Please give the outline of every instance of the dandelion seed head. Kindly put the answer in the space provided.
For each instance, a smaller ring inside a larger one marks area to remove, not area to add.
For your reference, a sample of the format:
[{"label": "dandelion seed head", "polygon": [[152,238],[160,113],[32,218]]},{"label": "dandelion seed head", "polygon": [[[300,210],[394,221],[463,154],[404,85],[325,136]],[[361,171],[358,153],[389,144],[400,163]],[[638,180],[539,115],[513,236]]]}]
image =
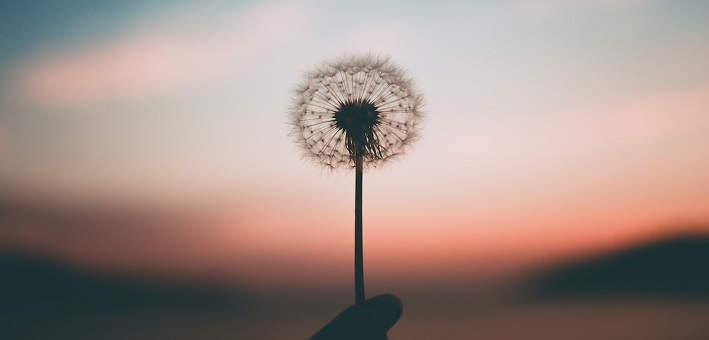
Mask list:
[{"label": "dandelion seed head", "polygon": [[423,103],[422,95],[416,91],[410,78],[386,56],[367,55],[346,55],[336,60],[323,62],[319,67],[306,72],[303,82],[296,87],[290,112],[291,134],[302,148],[305,156],[328,168],[355,168],[357,158],[361,158],[364,167],[375,167],[402,154],[417,138],[423,113],[419,110]]}]

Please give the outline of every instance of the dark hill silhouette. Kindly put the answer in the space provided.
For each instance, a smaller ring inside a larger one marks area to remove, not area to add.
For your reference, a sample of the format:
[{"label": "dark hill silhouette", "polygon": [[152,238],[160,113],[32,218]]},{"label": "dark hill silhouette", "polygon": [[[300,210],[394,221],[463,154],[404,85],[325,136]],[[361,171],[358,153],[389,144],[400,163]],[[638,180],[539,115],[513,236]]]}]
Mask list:
[{"label": "dark hill silhouette", "polygon": [[0,253],[0,272],[3,276],[0,280],[0,313],[10,315],[42,315],[65,312],[134,310],[183,311],[238,310],[243,307],[245,302],[243,296],[227,289],[200,284],[193,284],[166,280],[150,280],[125,276],[109,276],[78,269],[47,258],[37,256],[14,253]]},{"label": "dark hill silhouette", "polygon": [[684,234],[632,247],[611,253],[607,255],[558,266],[545,271],[534,279],[525,297],[533,299],[558,298],[635,297],[688,298],[709,298],[709,234]]}]

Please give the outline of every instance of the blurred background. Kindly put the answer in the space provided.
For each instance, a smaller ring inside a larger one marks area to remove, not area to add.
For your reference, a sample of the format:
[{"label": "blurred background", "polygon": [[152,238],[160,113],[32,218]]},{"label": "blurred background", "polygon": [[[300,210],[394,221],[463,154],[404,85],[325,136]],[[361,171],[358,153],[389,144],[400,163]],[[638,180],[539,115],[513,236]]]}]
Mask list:
[{"label": "blurred background", "polygon": [[424,136],[405,158],[364,175],[364,248],[366,294],[395,293],[404,301],[403,317],[390,333],[390,339],[709,339],[709,143],[709,2],[636,0],[570,1],[437,1],[428,3],[364,1],[138,1],[32,0],[0,3],[0,337],[11,339],[159,339],[305,339],[353,302],[353,173],[326,171],[305,160],[288,135],[287,109],[305,69],[346,52],[386,53],[407,70],[426,97]]}]

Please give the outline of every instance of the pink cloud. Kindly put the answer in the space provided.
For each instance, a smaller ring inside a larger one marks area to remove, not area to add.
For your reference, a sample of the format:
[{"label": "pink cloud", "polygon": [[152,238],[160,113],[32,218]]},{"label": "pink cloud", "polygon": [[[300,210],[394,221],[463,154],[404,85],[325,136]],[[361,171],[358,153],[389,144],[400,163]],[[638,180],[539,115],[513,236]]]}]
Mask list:
[{"label": "pink cloud", "polygon": [[76,55],[50,57],[30,65],[22,76],[26,92],[31,98],[45,104],[65,106],[73,106],[92,101],[114,97],[129,97],[154,94],[175,88],[199,80],[200,74],[205,74],[208,54],[197,52],[186,43],[177,41],[171,41],[164,36],[154,38],[139,38]]},{"label": "pink cloud", "polygon": [[607,114],[611,117],[608,128],[631,143],[638,143],[651,142],[666,137],[688,132],[703,130],[709,132],[709,92],[709,86],[707,86],[642,97],[626,102],[614,108],[609,109]]},{"label": "pink cloud", "polygon": [[[519,152],[519,159],[544,157],[567,157],[572,154],[578,156],[589,152],[632,147],[639,145],[656,142],[675,136],[702,131],[709,131],[709,116],[706,109],[709,105],[709,87],[705,86],[644,95],[633,97],[614,103],[570,111],[547,119],[531,119],[523,124],[507,124],[504,130],[507,137],[489,136],[483,138],[512,141],[496,146],[506,150],[492,150],[494,154],[510,154],[506,151]],[[508,146],[515,150],[507,150]]]},{"label": "pink cloud", "polygon": [[668,138],[705,131],[709,131],[709,116],[706,111],[709,106],[709,87],[705,86],[637,96],[614,103],[570,112],[556,122],[546,122],[537,135],[540,144],[548,143],[545,148],[566,154],[598,150],[632,148],[638,145],[660,142]]},{"label": "pink cloud", "polygon": [[20,71],[19,80],[23,93],[31,102],[50,107],[74,107],[110,99],[134,99],[172,93],[202,85],[221,76],[258,66],[259,56],[281,46],[291,43],[301,34],[305,24],[305,10],[288,3],[263,5],[241,12],[201,21],[205,27],[195,27],[191,30],[197,34],[183,34],[185,30],[173,23],[162,24],[175,27],[148,27],[138,33],[79,52],[60,50],[51,51],[32,60]]}]

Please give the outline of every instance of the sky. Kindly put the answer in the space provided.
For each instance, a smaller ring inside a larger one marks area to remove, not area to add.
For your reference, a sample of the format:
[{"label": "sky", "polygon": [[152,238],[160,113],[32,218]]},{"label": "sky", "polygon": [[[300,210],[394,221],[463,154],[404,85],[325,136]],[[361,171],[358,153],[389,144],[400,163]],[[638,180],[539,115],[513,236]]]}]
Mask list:
[{"label": "sky", "polygon": [[0,226],[0,247],[30,251],[102,269],[225,276],[254,285],[278,284],[284,280],[305,285],[351,282],[354,173],[343,171],[331,172],[307,161],[289,135],[287,110],[306,69],[349,52],[387,54],[411,76],[426,100],[422,139],[402,158],[364,175],[365,280],[454,281],[472,277],[490,277],[581,254],[597,252],[637,240],[709,226],[709,3],[702,1],[605,0],[601,1],[439,1],[427,3],[364,1],[353,2],[285,1],[31,1],[0,4],[0,139],[0,196],[6,216]]}]

